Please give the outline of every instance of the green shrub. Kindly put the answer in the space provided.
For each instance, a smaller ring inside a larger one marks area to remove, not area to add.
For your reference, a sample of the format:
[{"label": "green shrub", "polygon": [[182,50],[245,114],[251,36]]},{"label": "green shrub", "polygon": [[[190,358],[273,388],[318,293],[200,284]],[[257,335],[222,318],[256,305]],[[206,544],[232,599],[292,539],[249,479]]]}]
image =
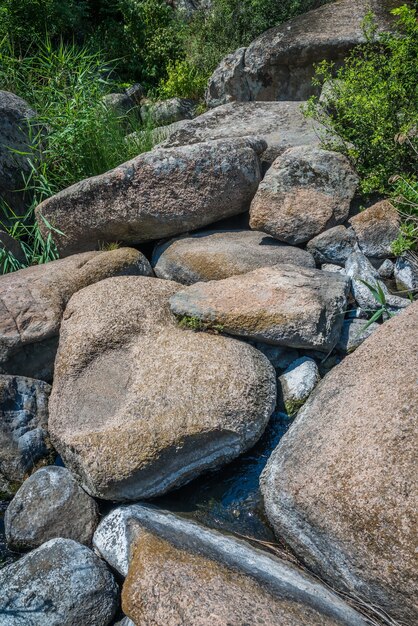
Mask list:
[{"label": "green shrub", "polygon": [[209,76],[204,74],[200,74],[196,68],[190,65],[187,60],[181,60],[174,63],[170,62],[167,67],[167,79],[161,82],[157,93],[159,97],[166,99],[174,97],[190,98],[198,101],[203,95]]},{"label": "green shrub", "polygon": [[353,161],[361,177],[361,189],[365,194],[394,192],[390,180],[394,174],[406,180],[413,179],[417,171],[417,153],[412,152],[407,141],[399,141],[399,137],[408,136],[418,124],[418,26],[415,9],[404,6],[393,11],[396,18],[396,33],[377,35],[370,15],[365,23],[366,43],[353,51],[347,59],[344,66],[336,72],[333,64],[325,62],[318,67],[316,82],[320,86],[336,77],[326,104],[322,105],[316,97],[312,98],[307,109],[308,114],[329,128],[329,134],[325,141],[328,146],[344,153]]}]

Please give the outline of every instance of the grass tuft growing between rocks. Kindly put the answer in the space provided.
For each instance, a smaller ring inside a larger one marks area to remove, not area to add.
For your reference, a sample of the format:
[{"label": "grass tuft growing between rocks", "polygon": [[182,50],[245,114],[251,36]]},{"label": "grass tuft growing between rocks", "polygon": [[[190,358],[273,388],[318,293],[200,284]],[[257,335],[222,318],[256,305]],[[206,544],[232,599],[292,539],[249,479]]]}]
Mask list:
[{"label": "grass tuft growing between rocks", "polygon": [[185,315],[178,319],[179,326],[184,329],[192,330],[196,332],[200,332],[204,331],[213,333],[214,334],[220,334],[224,331],[224,327],[219,324],[208,322],[204,322],[197,317],[193,316],[189,316]]}]

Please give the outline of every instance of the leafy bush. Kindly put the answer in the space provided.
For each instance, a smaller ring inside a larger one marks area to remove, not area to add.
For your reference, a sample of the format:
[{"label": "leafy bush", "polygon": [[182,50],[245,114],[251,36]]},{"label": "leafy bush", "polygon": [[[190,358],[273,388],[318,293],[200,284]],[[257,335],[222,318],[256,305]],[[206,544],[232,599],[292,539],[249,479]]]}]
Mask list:
[{"label": "leafy bush", "polygon": [[208,77],[200,73],[195,67],[191,66],[187,60],[182,60],[174,63],[170,62],[167,67],[168,78],[162,82],[157,92],[158,96],[164,99],[175,97],[187,98],[199,100],[205,89]]},{"label": "leafy bush", "polygon": [[325,103],[321,103],[317,97],[312,98],[307,109],[308,114],[325,125],[331,131],[325,142],[330,146],[346,154],[354,163],[361,177],[361,188],[365,194],[394,192],[390,178],[396,174],[406,180],[414,179],[417,171],[417,153],[411,153],[409,142],[398,141],[399,137],[406,136],[418,125],[418,27],[416,10],[404,6],[392,11],[396,17],[396,32],[377,35],[370,15],[364,25],[367,42],[357,48],[349,55],[344,66],[336,72],[332,63],[323,62],[317,69],[316,84],[321,85],[336,78],[330,87]]}]

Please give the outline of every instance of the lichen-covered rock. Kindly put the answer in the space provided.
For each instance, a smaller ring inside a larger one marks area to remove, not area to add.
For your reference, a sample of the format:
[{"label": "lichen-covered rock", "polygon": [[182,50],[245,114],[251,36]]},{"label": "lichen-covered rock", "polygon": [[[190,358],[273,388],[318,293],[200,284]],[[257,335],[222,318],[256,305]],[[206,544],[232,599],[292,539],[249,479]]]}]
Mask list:
[{"label": "lichen-covered rock", "polygon": [[364,619],[341,599],[318,582],[289,563],[231,536],[225,535],[183,518],[149,506],[133,505],[114,510],[101,523],[94,537],[96,548],[113,566],[123,564],[122,575],[128,575],[124,585],[122,602],[124,611],[137,624],[191,624],[199,626],[259,623],[286,626],[343,624],[347,626],[365,625]]},{"label": "lichen-covered rock", "polygon": [[301,102],[288,102],[233,102],[210,110],[190,121],[183,123],[180,128],[174,128],[162,145],[166,147],[178,146],[216,139],[223,139],[253,135],[260,137],[267,142],[267,148],[261,157],[263,164],[271,165],[274,160],[288,148],[301,145],[320,145],[319,134],[322,126],[318,123],[308,119],[303,114],[301,108]]},{"label": "lichen-covered rock", "polygon": [[342,225],[338,225],[325,231],[310,240],[307,245],[307,250],[311,253],[318,265],[325,264],[337,264],[344,265],[348,257],[353,251],[356,245],[356,239],[353,230],[349,229]]},{"label": "lichen-covered rock", "polygon": [[58,335],[63,311],[70,297],[77,291],[88,285],[112,276],[125,275],[152,275],[151,265],[139,251],[129,248],[122,248],[106,252],[90,252],[51,262],[43,265],[33,266],[0,277],[0,372],[42,379],[49,382],[52,378],[54,361],[58,342]]},{"label": "lichen-covered rock", "polygon": [[9,548],[20,551],[33,549],[54,538],[69,538],[86,545],[90,545],[94,531],[98,523],[98,509],[95,502],[79,485],[73,476],[65,467],[49,466],[38,470],[24,482],[7,508],[5,518],[5,528],[6,540]]},{"label": "lichen-covered rock", "polygon": [[250,225],[252,229],[263,231],[282,241],[292,244],[298,244],[308,241],[325,230],[341,223],[347,219],[351,202],[356,191],[358,179],[349,162],[343,155],[311,146],[301,146],[286,150],[273,164],[262,181],[251,204],[250,215]]},{"label": "lichen-covered rock", "polygon": [[154,102],[144,102],[141,107],[141,115],[143,119],[151,118],[151,119],[155,125],[161,125],[174,123],[186,119],[191,119],[195,116],[196,102],[189,99],[175,97],[170,99]]},{"label": "lichen-covered rock", "polygon": [[252,446],[262,434],[274,408],[276,396],[274,368],[262,354],[250,346],[233,339],[181,329],[169,309],[168,300],[180,287],[177,283],[150,278],[121,277],[100,282],[77,293],[68,304],[62,324],[50,408],[49,428],[53,442],[68,468],[77,474],[82,484],[91,495],[112,500],[131,500],[158,495],[187,482],[206,470],[231,460]]},{"label": "lichen-covered rock", "polygon": [[62,256],[97,248],[99,242],[122,241],[129,243],[138,243],[171,236],[202,227],[218,220],[245,212],[254,196],[261,178],[261,172],[258,154],[265,150],[265,141],[252,138],[212,141],[178,148],[158,149],[142,154],[106,173],[77,183],[43,202],[36,210],[40,230],[45,234],[46,226],[42,216],[64,235],[55,234],[54,238]]},{"label": "lichen-covered rock", "polygon": [[345,272],[347,276],[351,278],[352,290],[355,299],[360,307],[365,311],[376,310],[380,308],[381,304],[374,296],[369,286],[373,288],[379,285],[385,296],[386,303],[391,311],[397,312],[411,304],[408,299],[390,294],[388,289],[380,277],[379,273],[361,251],[357,249],[348,257],[345,266]]},{"label": "lichen-covered rock", "polygon": [[391,245],[398,236],[400,231],[400,220],[398,212],[390,202],[385,200],[375,204],[351,218],[349,221],[355,233],[360,249],[367,257],[380,258],[384,258],[391,255]]},{"label": "lichen-covered rock", "polygon": [[49,441],[47,429],[48,415],[48,400],[51,388],[47,383],[37,380],[22,377],[0,375],[0,485],[0,492],[11,497],[26,477],[36,465],[51,456],[53,452]]},{"label": "lichen-covered rock", "polygon": [[299,16],[279,26],[269,29],[252,42],[248,48],[241,48],[224,58],[209,80],[206,98],[207,106],[216,107],[232,100],[249,101],[306,100],[313,92],[312,80],[315,70],[315,65],[325,59],[340,64],[353,47],[365,41],[363,21],[369,11],[373,11],[377,32],[390,30],[393,19],[389,11],[402,4],[402,0],[339,0]]},{"label": "lichen-covered rock", "polygon": [[297,416],[296,420],[271,456],[262,476],[261,485],[268,516],[276,532],[307,565],[334,587],[353,593],[365,602],[379,607],[401,623],[414,624],[418,620],[416,562],[416,519],[418,486],[416,469],[418,389],[417,385],[418,353],[414,348],[418,339],[418,302],[376,330],[353,354],[348,356],[324,378]]},{"label": "lichen-covered rock", "polygon": [[220,280],[231,276],[245,273],[261,267],[270,266],[282,263],[289,263],[306,267],[315,267],[315,263],[311,255],[302,249],[284,244],[261,232],[241,230],[229,231],[205,231],[170,241],[156,247],[154,251],[152,262],[155,272],[158,277],[189,285],[199,281]]},{"label": "lichen-covered rock", "polygon": [[280,400],[287,414],[291,416],[295,415],[308,398],[320,380],[320,376],[318,367],[313,359],[308,357],[301,357],[289,365],[285,371],[279,378],[279,384],[278,391]]},{"label": "lichen-covered rock", "polygon": [[218,281],[196,283],[174,294],[170,300],[171,309],[179,317],[186,316],[205,325],[219,327],[225,332],[277,345],[299,348],[309,348],[327,352],[333,348],[338,339],[343,320],[349,286],[349,282],[346,277],[317,270],[283,264],[259,269],[252,272]]},{"label": "lichen-covered rock", "polygon": [[378,272],[380,276],[380,277],[388,279],[393,277],[394,273],[395,266],[394,262],[390,259],[386,259],[379,265],[378,270]]},{"label": "lichen-covered rock", "polygon": [[[35,126],[36,112],[21,98],[7,91],[0,91],[0,198],[7,203],[16,211],[22,213],[25,207],[25,194],[21,191],[24,186],[24,175],[28,176],[30,169],[28,154],[34,162],[38,155],[35,148],[33,139],[40,129]],[[30,125],[33,125],[32,131]]]},{"label": "lichen-covered rock", "polygon": [[111,624],[118,605],[118,588],[114,579],[104,562],[88,548],[70,539],[52,539],[23,557],[18,561],[0,570],[0,626],[75,626],[107,626]]}]

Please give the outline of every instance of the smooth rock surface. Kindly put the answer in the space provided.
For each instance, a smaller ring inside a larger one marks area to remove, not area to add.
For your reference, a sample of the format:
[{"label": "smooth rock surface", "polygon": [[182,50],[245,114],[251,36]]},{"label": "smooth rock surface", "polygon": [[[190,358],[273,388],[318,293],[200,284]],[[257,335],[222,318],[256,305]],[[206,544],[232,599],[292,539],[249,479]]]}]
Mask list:
[{"label": "smooth rock surface", "polygon": [[221,327],[224,332],[282,346],[298,348],[309,348],[327,352],[333,348],[338,339],[342,325],[349,285],[346,277],[317,270],[283,264],[265,268],[219,281],[197,283],[178,292],[170,298],[171,310],[179,317],[186,316],[196,319],[205,324]]},{"label": "smooth rock surface", "polygon": [[21,377],[0,375],[0,483],[4,483],[0,491],[6,491],[12,496],[28,474],[37,464],[53,454],[47,431],[48,413],[48,400],[51,388],[48,384],[42,381]]},{"label": "smooth rock surface", "polygon": [[124,563],[124,572],[129,571],[123,590],[123,610],[138,624],[187,624],[200,625],[252,624],[254,619],[263,624],[276,624],[298,626],[309,624],[336,624],[359,625],[365,623],[362,617],[321,584],[289,563],[251,546],[243,541],[207,528],[196,523],[149,506],[134,505],[113,510],[101,523],[95,535],[95,543],[101,544],[99,550],[110,563]]},{"label": "smooth rock surface", "polygon": [[297,418],[272,455],[262,476],[261,485],[268,516],[278,536],[287,543],[305,563],[333,586],[353,592],[364,601],[377,606],[402,623],[414,624],[418,618],[417,596],[416,519],[418,486],[416,470],[418,388],[417,384],[418,354],[415,348],[418,337],[418,302],[386,323],[326,376],[298,414]]},{"label": "smooth rock surface", "polygon": [[162,145],[166,147],[171,147],[192,144],[203,141],[255,135],[266,141],[267,148],[261,157],[263,163],[270,165],[281,154],[288,148],[301,145],[320,145],[319,133],[322,128],[320,124],[308,119],[303,115],[300,102],[291,102],[234,102],[210,110],[192,120],[185,123],[179,128],[174,129]]},{"label": "smooth rock surface", "polygon": [[89,546],[99,519],[97,506],[95,502],[79,485],[73,476],[65,467],[50,466],[38,470],[25,481],[6,510],[5,521],[5,531],[8,547],[16,551],[30,550],[38,547],[47,541],[54,538],[67,538]]},{"label": "smooth rock surface", "polygon": [[129,275],[152,274],[152,269],[146,258],[139,251],[129,248],[123,248],[107,252],[90,252],[28,268],[0,277],[0,372],[44,379],[49,382],[52,378],[60,325],[63,312],[68,301],[75,292],[88,285],[112,276]]},{"label": "smooth rock surface", "polygon": [[312,80],[315,65],[325,59],[340,64],[349,51],[355,46],[364,42],[363,21],[369,11],[373,11],[377,32],[390,30],[392,18],[389,11],[403,3],[402,0],[339,0],[299,16],[279,26],[269,29],[252,42],[248,48],[240,48],[223,59],[209,81],[206,96],[207,106],[216,107],[232,100],[243,101],[257,100],[264,101],[291,100],[306,100],[314,91]]},{"label": "smooth rock surface", "polygon": [[349,162],[343,155],[311,146],[301,146],[286,150],[281,156],[276,159],[259,186],[250,208],[250,227],[255,230],[261,230],[282,241],[292,244],[304,243],[325,230],[346,221],[349,213],[350,203],[354,196],[358,183],[358,179]]},{"label": "smooth rock surface", "polygon": [[156,275],[161,278],[172,280],[188,285],[201,281],[220,280],[234,275],[243,274],[259,268],[284,263],[289,263],[306,267],[315,267],[315,263],[311,255],[307,252],[298,248],[286,245],[261,232],[240,230],[232,231],[205,231],[170,241],[156,247],[153,254],[152,264]]},{"label": "smooth rock surface", "polygon": [[[25,194],[21,191],[24,185],[22,174],[27,176],[30,171],[27,154],[33,153],[31,157],[33,161],[37,158],[30,132],[36,133],[35,120],[36,114],[23,99],[7,91],[0,91],[0,198],[6,202],[18,213],[23,213],[25,206]],[[30,131],[30,124],[34,125],[34,129]],[[19,154],[15,151],[27,153]]]},{"label": "smooth rock surface", "polygon": [[364,282],[373,287],[379,284],[385,296],[387,304],[391,311],[396,312],[403,308],[407,307],[410,303],[408,299],[390,294],[388,289],[379,274],[362,252],[355,250],[348,258],[345,264],[345,272],[347,276],[351,278],[352,290],[354,297],[358,304],[363,310],[368,311],[376,310],[382,306],[375,298],[369,288]]},{"label": "smooth rock surface", "polygon": [[252,138],[237,139],[209,142],[169,149],[158,149],[142,154],[106,173],[77,183],[43,202],[36,210],[41,231],[45,233],[45,225],[41,215],[62,232],[63,236],[55,234],[55,240],[62,256],[97,248],[98,242],[121,241],[129,243],[138,243],[172,236],[205,226],[218,220],[246,212],[262,177],[258,154],[266,148],[265,141]]},{"label": "smooth rock surface", "polygon": [[121,277],[100,282],[77,293],[67,307],[61,329],[50,408],[49,426],[52,440],[68,468],[75,472],[90,495],[113,500],[131,500],[158,495],[187,482],[206,470],[230,461],[253,445],[263,433],[275,404],[276,394],[274,369],[266,358],[252,347],[233,339],[181,329],[169,309],[168,300],[180,287],[177,283],[150,278]]},{"label": "smooth rock surface", "polygon": [[335,264],[344,265],[348,257],[353,251],[356,245],[356,239],[353,230],[341,225],[329,229],[316,236],[308,242],[306,249],[311,253],[318,265],[327,264]]},{"label": "smooth rock surface", "polygon": [[380,258],[385,258],[391,255],[391,245],[398,236],[400,231],[400,220],[398,212],[392,204],[388,201],[384,200],[368,208],[351,218],[349,221],[355,233],[360,249],[367,257]]},{"label": "smooth rock surface", "polygon": [[380,328],[380,325],[376,323],[372,323],[366,328],[367,321],[356,318],[344,320],[344,321],[340,337],[336,346],[336,350],[344,354],[349,354],[359,347],[363,342],[366,339],[374,332]]},{"label": "smooth rock surface", "polygon": [[7,626],[102,626],[107,626],[111,624],[118,605],[118,589],[113,577],[104,562],[100,559],[88,548],[70,539],[52,539],[11,565],[0,570],[0,626]]},{"label": "smooth rock surface", "polygon": [[320,376],[318,367],[313,359],[308,357],[301,357],[289,365],[283,374],[279,378],[278,383],[278,391],[279,397],[287,414],[291,416],[295,415],[308,398],[320,380]]}]

